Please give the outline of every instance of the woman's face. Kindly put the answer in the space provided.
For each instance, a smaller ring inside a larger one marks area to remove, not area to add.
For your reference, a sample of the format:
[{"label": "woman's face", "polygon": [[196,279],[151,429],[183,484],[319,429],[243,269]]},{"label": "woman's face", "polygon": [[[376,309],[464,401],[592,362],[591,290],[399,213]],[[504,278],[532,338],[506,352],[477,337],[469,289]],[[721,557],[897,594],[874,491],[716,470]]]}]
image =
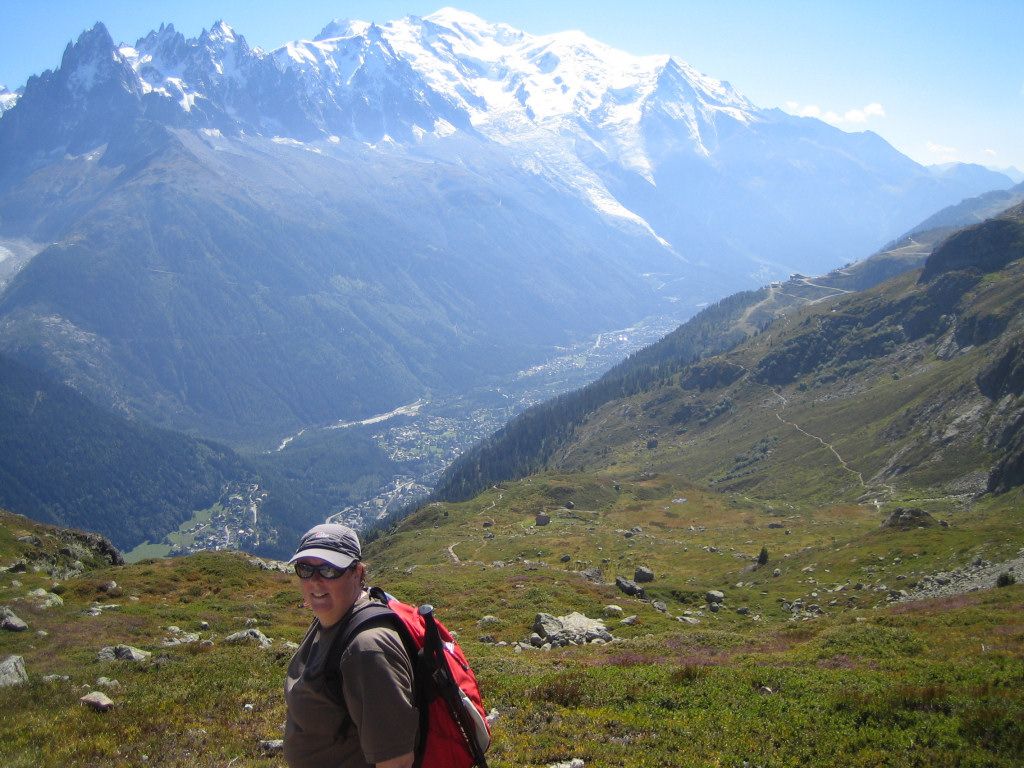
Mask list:
[{"label": "woman's face", "polygon": [[[311,608],[323,627],[329,627],[341,620],[358,598],[362,590],[363,574],[365,567],[361,562],[355,562],[341,577],[333,579],[325,579],[316,571],[309,579],[300,579],[300,583],[305,605]],[[299,559],[299,561],[314,566],[324,565],[326,561],[313,557]]]}]

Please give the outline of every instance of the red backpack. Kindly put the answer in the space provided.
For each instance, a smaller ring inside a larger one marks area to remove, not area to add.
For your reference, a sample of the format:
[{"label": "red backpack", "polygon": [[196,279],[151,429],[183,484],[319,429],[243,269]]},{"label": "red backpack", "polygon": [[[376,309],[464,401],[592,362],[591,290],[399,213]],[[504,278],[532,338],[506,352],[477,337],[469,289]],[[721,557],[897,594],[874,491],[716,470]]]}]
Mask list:
[{"label": "red backpack", "polygon": [[339,676],[341,655],[358,631],[370,626],[390,626],[397,630],[411,659],[414,672],[414,692],[420,715],[419,741],[414,765],[418,768],[488,768],[484,754],[490,743],[490,732],[478,684],[466,657],[445,626],[434,617],[432,605],[424,605],[417,608],[399,601],[379,588],[373,586],[369,591],[371,601],[352,612],[328,652],[325,674],[329,676],[328,691],[336,691],[340,700],[340,680],[331,679]]}]

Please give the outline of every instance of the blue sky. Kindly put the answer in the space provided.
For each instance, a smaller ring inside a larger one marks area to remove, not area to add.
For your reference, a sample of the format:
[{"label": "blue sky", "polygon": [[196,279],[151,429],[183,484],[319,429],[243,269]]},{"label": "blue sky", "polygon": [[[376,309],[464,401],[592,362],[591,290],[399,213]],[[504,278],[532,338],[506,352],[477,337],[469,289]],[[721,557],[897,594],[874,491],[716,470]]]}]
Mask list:
[{"label": "blue sky", "polygon": [[65,45],[98,20],[104,22],[115,41],[131,43],[166,21],[190,38],[222,18],[253,45],[271,50],[290,40],[312,37],[333,18],[352,18],[384,22],[410,14],[427,15],[446,3],[537,35],[577,28],[603,42],[635,54],[671,54],[711,76],[728,81],[755,104],[825,118],[846,131],[873,130],[916,161],[927,164],[956,160],[1024,170],[1024,0],[781,0],[705,1],[673,0],[590,0],[419,2],[413,0],[260,2],[233,0],[7,0],[0,9],[0,82],[15,90],[31,75],[58,66]]}]

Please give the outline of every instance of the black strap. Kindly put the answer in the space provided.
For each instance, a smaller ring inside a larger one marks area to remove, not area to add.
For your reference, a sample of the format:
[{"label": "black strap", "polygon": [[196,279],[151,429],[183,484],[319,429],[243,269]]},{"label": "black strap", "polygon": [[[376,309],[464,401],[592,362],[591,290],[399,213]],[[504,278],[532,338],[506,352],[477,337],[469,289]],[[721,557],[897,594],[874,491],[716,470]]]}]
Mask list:
[{"label": "black strap", "polygon": [[443,698],[452,717],[458,726],[474,761],[474,765],[480,768],[487,768],[487,763],[482,749],[476,739],[476,730],[462,701],[462,693],[452,675],[447,655],[432,610],[422,613],[425,621],[426,634],[423,652],[430,660],[427,665],[432,671],[432,680],[439,694]]}]

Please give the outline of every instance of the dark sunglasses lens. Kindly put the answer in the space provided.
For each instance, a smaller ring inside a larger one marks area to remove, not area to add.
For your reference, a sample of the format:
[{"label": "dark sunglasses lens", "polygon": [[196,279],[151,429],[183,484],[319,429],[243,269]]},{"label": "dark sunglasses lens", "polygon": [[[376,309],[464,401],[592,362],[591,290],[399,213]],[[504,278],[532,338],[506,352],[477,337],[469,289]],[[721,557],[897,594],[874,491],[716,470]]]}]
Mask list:
[{"label": "dark sunglasses lens", "polygon": [[295,571],[298,576],[303,579],[311,578],[315,573],[319,573],[322,578],[330,580],[339,578],[345,573],[347,569],[340,569],[332,565],[327,564],[316,566],[304,563],[295,563]]}]

